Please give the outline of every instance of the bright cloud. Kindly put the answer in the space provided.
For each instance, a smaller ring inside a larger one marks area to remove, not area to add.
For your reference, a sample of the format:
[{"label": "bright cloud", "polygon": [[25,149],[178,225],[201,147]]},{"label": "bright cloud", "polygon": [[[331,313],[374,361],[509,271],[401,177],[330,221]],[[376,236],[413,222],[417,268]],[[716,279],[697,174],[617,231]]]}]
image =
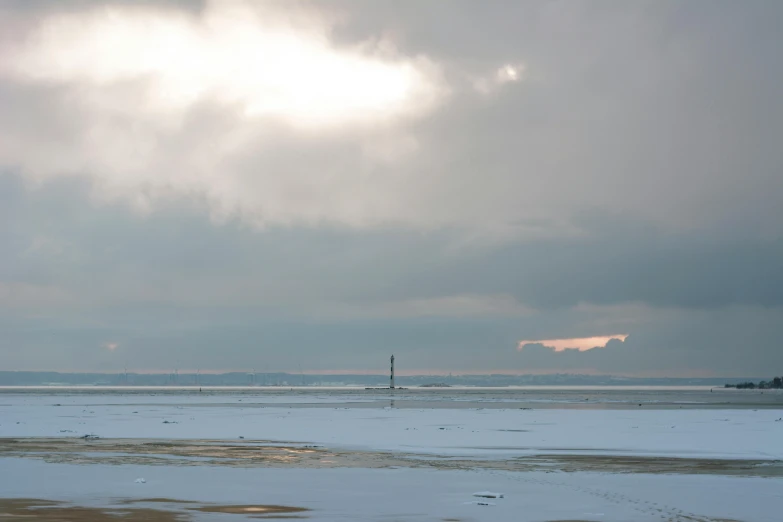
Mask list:
[{"label": "bright cloud", "polygon": [[302,16],[293,22],[266,4],[227,0],[212,0],[199,18],[179,12],[116,6],[89,11],[55,15],[45,19],[23,44],[2,58],[4,74],[31,80],[110,87],[123,82],[146,80],[145,104],[133,110],[179,111],[202,101],[216,101],[229,106],[239,106],[244,117],[277,117],[299,126],[332,126],[351,121],[387,119],[414,114],[431,106],[443,90],[438,84],[436,66],[424,58],[400,57],[389,44],[341,49],[335,48],[327,38],[328,27],[323,21]]},{"label": "bright cloud", "polygon": [[498,68],[491,76],[478,78],[474,82],[474,88],[479,92],[483,94],[490,94],[506,84],[515,83],[521,81],[525,72],[526,68],[523,64],[507,64]]},{"label": "bright cloud", "polygon": [[112,352],[116,350],[119,346],[119,343],[115,342],[106,342],[108,343],[104,343],[103,348],[107,350]]},{"label": "bright cloud", "polygon": [[519,81],[524,70],[524,66],[505,65],[499,69],[496,73],[496,81],[501,84],[504,83],[515,82]]},{"label": "bright cloud", "polygon": [[449,97],[440,65],[423,56],[400,53],[388,39],[369,39],[349,45],[332,42],[334,19],[301,5],[233,0],[211,0],[197,13],[153,6],[124,4],[47,13],[31,21],[0,16],[0,29],[24,31],[19,38],[0,41],[0,82],[21,87],[26,92],[46,91],[51,97],[40,113],[18,111],[18,121],[5,114],[0,124],[0,165],[11,165],[37,184],[68,176],[88,179],[97,204],[122,203],[145,215],[181,199],[205,207],[216,222],[237,219],[254,226],[336,224],[362,228],[393,223],[420,224],[425,218],[410,211],[410,186],[417,181],[416,173],[394,168],[418,153],[419,143],[409,124],[429,115]]},{"label": "bright cloud", "polygon": [[556,339],[540,340],[523,340],[518,342],[517,350],[522,351],[526,345],[539,344],[552,349],[557,352],[568,350],[586,351],[595,348],[605,347],[610,340],[617,340],[624,342],[627,338],[628,334],[617,334],[613,335],[579,338]]}]

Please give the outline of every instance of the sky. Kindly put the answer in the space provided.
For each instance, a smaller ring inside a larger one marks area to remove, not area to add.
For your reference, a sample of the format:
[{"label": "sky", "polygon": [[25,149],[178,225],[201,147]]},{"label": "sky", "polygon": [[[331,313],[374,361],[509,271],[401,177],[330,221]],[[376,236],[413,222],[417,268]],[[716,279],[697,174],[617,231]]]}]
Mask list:
[{"label": "sky", "polygon": [[774,1],[664,0],[617,2],[562,0],[520,2],[456,0],[363,1],[5,0],[0,9],[0,369],[13,370],[106,371],[230,370],[385,373],[390,353],[395,353],[399,373],[580,373],[648,376],[771,376],[783,372],[783,67],[782,3]]}]

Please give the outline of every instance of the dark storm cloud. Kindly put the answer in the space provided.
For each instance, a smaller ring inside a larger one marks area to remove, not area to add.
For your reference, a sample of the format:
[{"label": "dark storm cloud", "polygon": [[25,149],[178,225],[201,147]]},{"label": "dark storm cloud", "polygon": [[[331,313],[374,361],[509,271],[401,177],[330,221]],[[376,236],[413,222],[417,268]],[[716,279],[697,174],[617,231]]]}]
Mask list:
[{"label": "dark storm cloud", "polygon": [[[29,192],[13,176],[5,176],[0,193],[5,219],[0,231],[6,249],[2,280],[40,289],[31,296],[3,295],[4,364],[21,368],[41,368],[41,360],[65,369],[89,368],[115,371],[127,362],[140,370],[191,364],[205,368],[235,369],[250,366],[295,370],[300,363],[309,371],[347,368],[374,370],[388,350],[399,354],[411,368],[460,372],[481,371],[596,371],[627,374],[650,372],[663,374],[714,373],[729,375],[762,374],[765,367],[780,364],[780,307],[709,305],[708,309],[635,306],[627,301],[644,301],[642,293],[628,290],[623,279],[610,288],[624,289],[615,306],[570,307],[572,303],[600,301],[590,292],[601,286],[573,285],[579,281],[602,281],[620,266],[616,247],[632,235],[620,236],[613,248],[596,245],[589,256],[583,252],[592,241],[568,239],[532,245],[525,254],[524,245],[493,247],[456,245],[449,235],[365,234],[294,229],[260,231],[232,225],[215,227],[192,209],[183,208],[142,220],[114,207],[91,208],[84,184],[59,184]],[[541,301],[553,308],[533,313],[478,317],[470,313],[445,316],[435,306],[413,313],[387,304],[446,295],[479,295],[515,291],[523,302]],[[529,347],[518,353],[515,345],[522,338],[579,337],[609,333],[631,332],[627,342],[588,352],[563,354]],[[676,251],[672,241],[667,248],[678,257],[693,259],[693,250]],[[719,286],[730,276],[718,274],[706,286]],[[109,341],[120,345],[113,353],[100,348]],[[563,278],[546,278],[548,264]],[[702,295],[691,284],[688,295]],[[53,284],[58,292],[41,292]],[[650,277],[642,268],[635,277]]]},{"label": "dark storm cloud", "polygon": [[421,288],[429,286],[438,292],[460,283],[466,291],[489,293],[500,291],[511,292],[522,301],[537,307],[550,308],[575,306],[581,302],[611,305],[626,302],[642,302],[661,307],[696,308],[714,308],[737,305],[783,306],[783,242],[778,238],[758,238],[751,229],[744,238],[741,230],[729,231],[721,229],[708,232],[663,233],[640,225],[636,227],[624,225],[622,216],[614,216],[589,226],[585,237],[539,240],[503,246],[477,258],[464,257],[450,260],[436,270],[429,271],[418,279]]}]

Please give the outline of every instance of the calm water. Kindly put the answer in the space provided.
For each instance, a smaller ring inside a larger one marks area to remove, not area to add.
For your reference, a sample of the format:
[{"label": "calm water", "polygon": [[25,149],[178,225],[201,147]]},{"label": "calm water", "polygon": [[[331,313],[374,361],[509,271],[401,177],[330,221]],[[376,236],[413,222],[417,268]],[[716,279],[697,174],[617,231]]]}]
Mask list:
[{"label": "calm water", "polygon": [[509,388],[418,388],[390,390],[367,390],[363,388],[269,387],[202,388],[186,387],[0,387],[0,397],[11,395],[40,396],[97,396],[113,398],[122,404],[168,403],[183,403],[217,407],[242,401],[245,406],[378,408],[383,407],[408,408],[486,408],[635,409],[639,408],[672,409],[688,408],[707,409],[783,409],[783,392],[779,390],[739,390],[699,387],[531,387]]}]

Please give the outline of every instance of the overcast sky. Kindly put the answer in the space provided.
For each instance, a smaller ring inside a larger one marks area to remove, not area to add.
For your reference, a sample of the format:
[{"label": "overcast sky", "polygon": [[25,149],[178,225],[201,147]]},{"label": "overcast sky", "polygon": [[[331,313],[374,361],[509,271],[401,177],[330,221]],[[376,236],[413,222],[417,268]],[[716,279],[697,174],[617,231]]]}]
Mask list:
[{"label": "overcast sky", "polygon": [[674,376],[769,376],[783,372],[783,60],[783,3],[776,1],[484,1],[465,0],[197,1],[6,0],[0,3],[0,369],[90,371],[198,369],[277,371],[385,371],[389,353],[395,353],[401,373],[571,372]]}]

